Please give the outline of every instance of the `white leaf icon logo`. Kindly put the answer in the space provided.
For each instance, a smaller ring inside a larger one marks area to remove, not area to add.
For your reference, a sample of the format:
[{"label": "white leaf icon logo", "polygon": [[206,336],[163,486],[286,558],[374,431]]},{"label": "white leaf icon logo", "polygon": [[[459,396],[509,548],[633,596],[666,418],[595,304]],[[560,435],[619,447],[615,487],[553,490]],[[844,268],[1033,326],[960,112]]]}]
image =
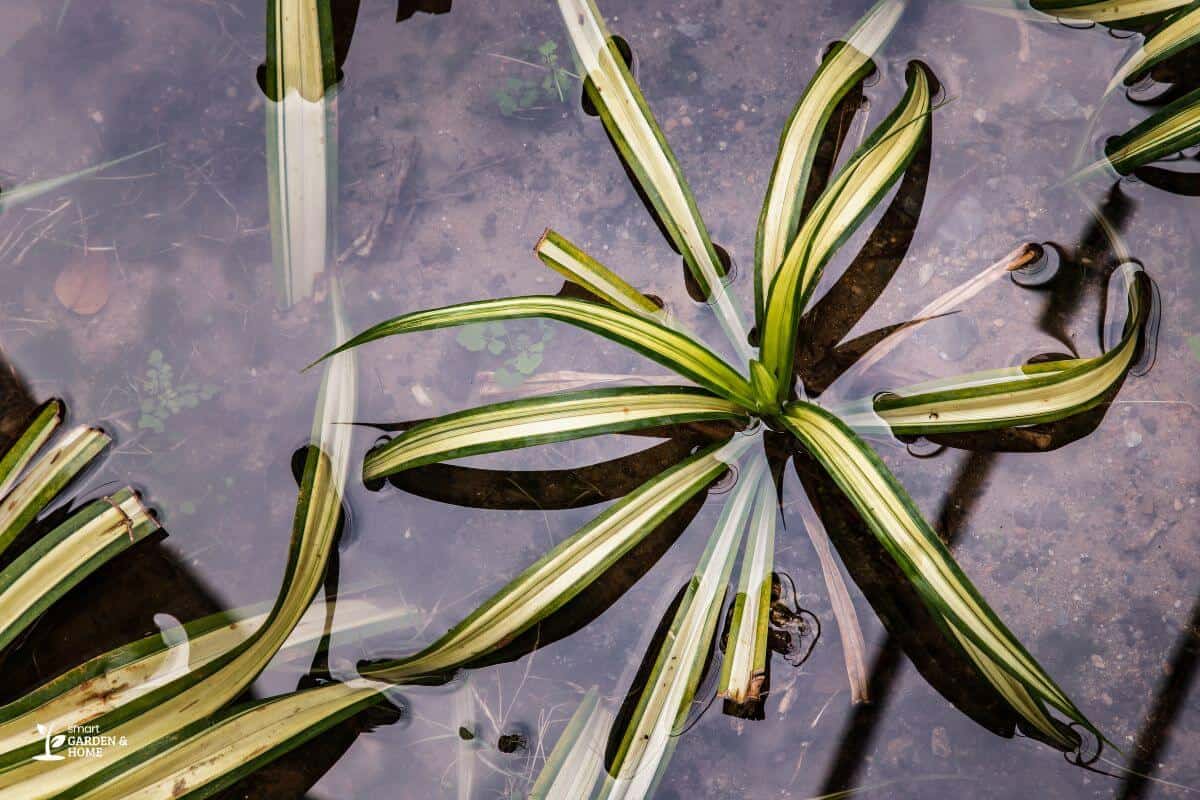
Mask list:
[{"label": "white leaf icon logo", "polygon": [[56,749],[60,747],[65,743],[66,739],[65,734],[58,734],[53,737],[50,741],[50,745],[52,749]]},{"label": "white leaf icon logo", "polygon": [[46,726],[38,722],[36,726],[39,735],[44,737],[47,733],[47,729]]}]

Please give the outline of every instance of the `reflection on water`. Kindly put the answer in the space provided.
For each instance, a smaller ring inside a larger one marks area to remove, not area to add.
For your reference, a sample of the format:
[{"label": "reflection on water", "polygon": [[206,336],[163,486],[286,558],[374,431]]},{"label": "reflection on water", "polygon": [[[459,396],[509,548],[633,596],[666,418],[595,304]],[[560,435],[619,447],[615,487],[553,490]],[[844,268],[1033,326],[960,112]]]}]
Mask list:
[{"label": "reflection on water", "polygon": [[[868,101],[873,125],[903,92],[903,64],[921,58],[944,81],[950,102],[934,114],[931,139],[893,193],[830,266],[802,327],[796,363],[807,396],[850,397],[964,371],[940,354],[974,365],[1020,365],[1047,353],[1096,354],[1115,311],[1107,286],[1122,262],[1141,262],[1161,292],[1153,371],[1129,377],[1116,399],[1063,423],[882,444],[884,457],[1004,619],[1129,757],[1134,774],[1117,779],[1078,769],[1022,736],[1017,720],[897,579],[842,498],[802,456],[775,458],[785,503],[776,549],[777,610],[767,699],[750,714],[724,714],[704,682],[659,790],[660,797],[798,797],[883,784],[877,796],[923,798],[948,788],[920,780],[954,775],[953,787],[973,797],[1171,797],[1200,784],[1194,676],[1197,653],[1196,386],[1195,153],[1135,171],[1136,181],[1062,188],[1091,111],[1128,44],[1097,31],[1070,31],[942,4],[918,3],[882,56],[877,78],[843,103],[817,156],[818,185],[861,134],[852,111]],[[5,189],[56,176],[162,143],[153,153],[3,211],[0,304],[0,446],[46,396],[66,396],[75,422],[101,422],[118,440],[103,464],[71,491],[76,504],[132,482],[160,509],[166,530],[90,576],[3,655],[6,699],[108,649],[223,610],[268,602],[282,572],[295,492],[291,457],[307,437],[317,378],[297,370],[313,356],[320,304],[299,291],[287,312],[275,308],[263,15],[252,3],[144,7],[14,0],[0,42]],[[663,299],[688,326],[715,335],[710,313],[681,287],[679,257],[644,211],[600,124],[576,109],[580,88],[531,115],[504,115],[496,98],[510,79],[539,86],[547,66],[525,57],[552,41],[566,59],[567,40],[552,5],[416,3],[333,3],[336,96],[329,223],[353,328],[401,312],[487,296],[557,291],[528,249],[550,223]],[[568,606],[445,686],[403,687],[404,714],[387,705],[351,718],[226,792],[229,797],[485,796],[526,791],[592,685],[606,707],[624,713],[697,559],[723,499],[719,487],[685,505]],[[422,647],[608,503],[728,429],[687,425],[620,442],[593,440],[402,472],[374,492],[351,480],[344,529],[326,589],[362,593],[382,607],[427,609],[420,623],[315,646],[262,675],[253,691],[263,698]],[[736,8],[690,0],[664,9],[609,2],[604,9],[633,46],[644,90],[688,175],[715,239],[741,264],[752,263],[753,233],[779,130],[818,54],[868,7],[815,3],[802,26],[795,8],[765,0]],[[416,420],[475,404],[498,388],[474,379],[511,357],[463,347],[452,335],[424,334],[363,351],[361,421]],[[870,704],[852,706],[825,584],[791,499],[808,489],[835,543],[865,630]],[[608,374],[654,376],[662,371],[562,326],[523,383],[587,366]],[[1041,243],[1042,257],[929,320],[919,312],[1024,243]],[[1155,102],[1166,102],[1195,72],[1179,57],[1155,69]],[[1123,132],[1145,114],[1118,97],[1106,104],[1096,134]],[[863,370],[857,364],[871,346],[899,332],[892,355]],[[729,287],[743,303],[754,293],[747,269]],[[353,452],[365,453],[377,431],[357,429]],[[65,273],[83,304],[54,290]]]}]

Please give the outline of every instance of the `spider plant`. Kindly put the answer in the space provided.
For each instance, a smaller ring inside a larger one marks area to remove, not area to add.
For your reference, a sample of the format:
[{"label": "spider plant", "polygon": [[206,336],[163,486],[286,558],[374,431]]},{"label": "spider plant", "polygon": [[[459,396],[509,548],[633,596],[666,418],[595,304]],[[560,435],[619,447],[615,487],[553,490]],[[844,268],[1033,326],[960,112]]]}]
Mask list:
[{"label": "spider plant", "polygon": [[953,378],[829,409],[807,396],[796,372],[798,327],[827,262],[927,146],[935,81],[925,65],[910,63],[903,99],[823,188],[806,214],[796,210],[814,178],[811,167],[815,146],[841,97],[869,71],[870,60],[905,8],[899,0],[877,3],[810,81],[783,135],[757,237],[754,314],[761,344],[752,347],[699,210],[667,141],[591,0],[558,0],[562,16],[587,77],[585,90],[612,141],[695,280],[711,300],[717,321],[746,366],[735,368],[634,286],[553,230],[535,248],[542,261],[589,293],[590,298],[531,296],[479,301],[399,315],[363,331],[322,357],[333,357],[384,337],[486,321],[540,316],[586,329],[650,358],[695,385],[566,392],[473,408],[411,427],[365,455],[363,477],[375,481],[451,459],[585,437],[688,423],[724,426],[725,438],[645,482],[545,555],[437,641],[415,655],[361,664],[363,676],[397,683],[426,679],[482,657],[534,628],[577,595],[671,512],[733,465],[741,476],[722,513],[631,719],[613,735],[620,744],[608,764],[608,796],[643,796],[651,790],[668,758],[715,635],[715,622],[749,517],[752,542],[744,552],[722,691],[730,698],[750,697],[760,687],[766,603],[761,601],[762,580],[771,573],[775,488],[764,465],[764,430],[817,460],[940,624],[948,645],[962,650],[1030,728],[1063,750],[1078,746],[1079,738],[1056,714],[1104,739],[1100,733],[988,606],[891,472],[853,425],[872,433],[896,427],[914,436],[948,430],[986,431],[1069,417],[1095,404],[1118,385],[1140,345],[1147,308],[1144,275],[1128,274],[1129,315],[1122,343],[1100,357]]}]

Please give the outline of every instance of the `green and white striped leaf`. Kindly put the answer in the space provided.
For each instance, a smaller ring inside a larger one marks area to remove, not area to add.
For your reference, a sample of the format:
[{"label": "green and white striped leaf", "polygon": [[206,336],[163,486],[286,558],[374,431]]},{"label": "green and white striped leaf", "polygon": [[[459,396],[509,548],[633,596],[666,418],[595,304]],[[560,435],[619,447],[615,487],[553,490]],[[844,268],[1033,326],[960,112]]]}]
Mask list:
[{"label": "green and white striped leaf", "polygon": [[58,428],[63,419],[65,411],[61,400],[54,398],[43,404],[33,416],[29,424],[0,460],[0,499],[7,494],[23,470]]},{"label": "green and white striped leaf", "polygon": [[54,178],[21,185],[0,193],[0,215],[19,204],[28,202],[61,188],[75,181],[83,179],[157,149],[164,145],[158,144],[106,162],[65,175]]},{"label": "green and white striped leaf", "polygon": [[946,626],[981,673],[1011,706],[1027,723],[1041,732],[1053,742],[1067,750],[1075,749],[1077,742],[1064,729],[1065,727],[1048,713],[1043,702],[1032,695],[1024,685],[1001,668],[978,647],[943,618]]},{"label": "green and white striped leaf", "polygon": [[746,448],[751,437],[737,437],[724,444],[714,445],[656,476],[611,506],[516,577],[480,607],[425,649],[405,659],[378,662],[361,669],[363,677],[399,683],[446,673],[500,647],[553,613],[593,582],[679,507],[719,476]]},{"label": "green and white striped leaf", "polygon": [[800,226],[801,207],[810,179],[815,154],[829,120],[840,102],[873,68],[872,59],[896,25],[906,6],[905,0],[879,0],[855,26],[843,41],[834,45],[808,84],[785,125],[758,224],[755,257],[755,298],[756,318],[760,327],[765,309],[765,295]]},{"label": "green and white striped leaf", "polygon": [[1033,696],[1100,736],[1099,732],[1017,640],[974,587],[884,463],[846,424],[822,408],[803,401],[788,405],[782,422],[823,466],[861,515],[866,525],[900,567],[929,608]]},{"label": "green and white striped leaf", "polygon": [[83,800],[157,800],[184,798],[195,800],[212,795],[360,711],[380,701],[386,686],[359,680],[291,693],[205,720],[185,731],[157,743],[155,756],[140,769],[103,783],[92,782],[83,793],[75,795]]},{"label": "green and white striped leaf", "polygon": [[[721,696],[738,705],[761,699],[766,677],[769,621],[771,599],[777,505],[775,490],[766,468],[759,470],[759,478],[747,540],[731,615],[730,628],[718,691]],[[759,450],[754,457],[766,459]]]},{"label": "green and white striped leaf", "polygon": [[765,458],[752,458],[728,498],[709,541],[680,603],[637,705],[624,730],[600,795],[603,800],[652,797],[674,750],[678,732],[686,718],[700,681],[704,664],[711,648],[735,558],[766,467]]},{"label": "green and white striped leaf", "polygon": [[[1107,163],[1120,174],[1126,175],[1141,167],[1200,143],[1200,88],[1179,98],[1161,109],[1126,133],[1110,141],[1105,147]],[[1076,174],[1075,179],[1095,172],[1102,168],[1105,162],[1100,161]]]},{"label": "green and white striped leaf", "polygon": [[535,247],[535,253],[546,266],[614,306],[630,313],[653,318],[663,316],[663,309],[616,274],[557,232],[547,228]]},{"label": "green and white striped leaf", "polygon": [[[223,612],[186,623],[172,633],[157,634],[102,654],[63,674],[0,709],[0,754],[23,749],[40,750],[42,741],[35,728],[39,723],[58,731],[87,724],[115,708],[131,703],[192,670],[198,670],[237,647],[262,626],[268,615],[264,612]],[[360,599],[342,599],[337,601],[333,637],[362,636],[407,625],[415,627],[420,612],[402,607],[381,608]],[[308,655],[314,643],[321,644],[325,631],[325,610],[317,605],[308,610],[277,655],[276,659]]]},{"label": "green and white striped leaf", "polygon": [[887,392],[854,403],[836,411],[846,424],[859,431],[878,430],[881,425],[898,435],[917,435],[988,430],[1056,421],[1090,409],[1103,400],[1109,391],[1124,378],[1141,348],[1145,321],[1151,310],[1151,295],[1145,272],[1129,263],[1118,273],[1125,286],[1128,305],[1127,315],[1120,342],[1102,355],[999,369],[927,382]]},{"label": "green and white striped leaf", "polygon": [[700,389],[689,387],[624,387],[568,392],[477,407],[438,418],[413,427],[367,455],[362,473],[367,481],[381,478],[410,468],[456,458],[645,428],[701,421],[745,419],[745,411],[736,404]]},{"label": "green and white striped leaf", "polygon": [[745,327],[722,281],[725,271],[677,161],[642,94],[611,37],[593,0],[558,0],[558,5],[576,53],[588,80],[585,87],[609,134],[655,209],[705,296],[714,300],[714,310],[739,355],[749,360],[750,354]]},{"label": "green and white striped leaf", "polygon": [[[315,416],[313,438],[317,445],[311,448],[302,477],[288,561],[281,589],[265,623],[236,648],[139,698],[97,718],[94,723],[104,735],[127,738],[129,748],[108,748],[95,758],[51,762],[23,760],[12,753],[0,754],[0,800],[74,799],[88,791],[112,798],[126,796],[103,788],[115,781],[134,784],[161,771],[157,756],[179,736],[208,725],[210,718],[243,692],[287,640],[321,584],[338,525],[350,451],[356,392],[355,359],[351,352],[333,359],[327,368]],[[338,286],[332,282],[330,297],[337,340],[346,335]]]},{"label": "green and white striped leaf", "polygon": [[768,291],[760,359],[778,380],[780,402],[786,400],[791,388],[797,322],[818,282],[825,263],[906,169],[927,131],[931,98],[930,83],[923,66],[915,62],[908,69],[908,90],[899,105],[878,127],[822,194],[794,240]]},{"label": "green and white striped leaf", "polygon": [[746,379],[702,344],[679,332],[655,322],[619,309],[574,299],[535,295],[466,303],[399,316],[369,328],[325,355],[322,359],[387,336],[488,321],[536,317],[564,322],[596,333],[644,355],[708,389],[747,408],[754,408],[755,402],[753,390]]},{"label": "green and white striped leaf", "polygon": [[98,568],[157,529],[158,525],[132,490],[124,489],[112,496],[89,504],[44,536],[0,572],[0,651],[6,647],[59,598]]},{"label": "green and white striped leaf", "polygon": [[285,309],[312,295],[317,277],[327,269],[332,255],[331,223],[335,201],[337,145],[336,118],[327,95],[336,78],[332,38],[332,25],[328,0],[270,0],[267,5],[266,128],[272,247],[279,306]]},{"label": "green and white striped leaf", "polygon": [[111,438],[99,429],[80,425],[67,433],[58,444],[41,456],[14,486],[0,504],[0,552],[4,551],[11,543],[62,490],[78,474],[109,444]]},{"label": "green and white striped leaf", "polygon": [[1101,24],[1136,20],[1170,13],[1191,4],[1195,0],[1030,0],[1030,5],[1036,10],[1063,20],[1089,21]]},{"label": "green and white striped leaf", "polygon": [[1132,79],[1179,52],[1200,42],[1200,4],[1196,4],[1193,8],[1174,15],[1167,22],[1144,41],[1120,66],[1107,87],[1105,94],[1109,94],[1128,80]]},{"label": "green and white striped leaf", "polygon": [[606,740],[613,721],[612,714],[601,705],[597,687],[593,686],[586,694],[557,741],[529,794],[529,800],[589,800],[593,795],[596,784],[602,773]]}]

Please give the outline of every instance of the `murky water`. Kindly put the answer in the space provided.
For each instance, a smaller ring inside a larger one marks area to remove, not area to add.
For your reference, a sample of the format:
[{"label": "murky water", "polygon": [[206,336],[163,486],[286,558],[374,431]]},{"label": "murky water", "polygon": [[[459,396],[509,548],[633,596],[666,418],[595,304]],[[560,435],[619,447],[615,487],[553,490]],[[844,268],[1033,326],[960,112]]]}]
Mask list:
[{"label": "murky water", "polygon": [[[180,619],[273,599],[284,566],[295,493],[291,456],[307,439],[319,376],[298,371],[329,344],[329,324],[316,302],[277,311],[270,242],[264,97],[256,77],[263,55],[264,4],[249,0],[179,3],[10,0],[0,41],[0,188],[55,176],[150,146],[161,148],[0,216],[0,341],[6,361],[32,398],[66,397],[74,420],[104,424],[118,443],[73,493],[83,499],[131,482],[159,509],[168,535],[120,557],[74,591],[3,659],[8,697],[73,664],[156,629],[155,614]],[[1105,318],[1104,265],[1087,205],[1103,206],[1158,287],[1161,310],[1154,367],[1129,379],[1089,433],[1049,452],[992,452],[884,442],[881,453],[999,614],[1109,738],[1157,779],[1200,789],[1200,709],[1192,682],[1200,622],[1196,431],[1200,355],[1195,318],[1200,201],[1137,181],[1087,183],[1083,195],[1061,188],[1106,82],[1131,43],[1108,35],[929,2],[914,5],[887,46],[847,141],[854,145],[901,97],[908,60],[928,63],[950,101],[935,112],[926,178],[900,190],[918,224],[898,266],[880,254],[867,276],[896,272],[846,339],[910,316],[1025,241],[1076,254],[1059,279],[997,280],[953,315],[929,322],[886,358],[828,396],[857,396],[915,380],[1022,363],[1042,353],[1098,353]],[[557,291],[561,283],[530,254],[543,228],[551,224],[718,342],[711,315],[684,292],[681,265],[641,206],[598,122],[580,111],[576,79],[545,87],[547,41],[570,67],[568,44],[552,3],[456,4],[449,14],[416,13],[398,24],[392,5],[362,1],[337,96],[338,266],[354,329],[405,311],[488,297]],[[859,589],[850,587],[867,635],[872,704],[852,706],[821,570],[798,518],[799,480],[787,470],[776,564],[825,631],[801,667],[774,655],[764,721],[734,719],[713,702],[681,737],[660,797],[805,797],[860,786],[880,797],[1176,797],[1186,789],[1088,772],[1031,739],[997,737],[950,704],[959,678],[942,662],[921,662],[921,633],[900,609],[889,636]],[[522,796],[588,686],[619,705],[664,613],[693,570],[720,506],[715,492],[683,533],[668,532],[531,654],[477,670],[445,687],[405,688],[402,720],[374,713],[349,721],[227,792],[229,797],[325,798]],[[749,307],[755,226],[782,125],[825,47],[853,25],[869,3],[683,2],[658,7],[609,0],[602,8],[637,53],[638,78],[688,177],[713,236],[743,266],[731,290]],[[329,664],[342,675],[360,659],[405,654],[430,641],[595,513],[597,508],[481,510],[445,501],[469,476],[434,472],[422,493],[350,483],[351,516],[335,566],[341,589],[417,610],[417,626],[335,646]],[[387,340],[360,352],[360,422],[399,423],[548,387],[566,370],[657,377],[663,369],[566,326],[515,321],[496,333],[498,354],[446,331]],[[617,436],[475,459],[489,469],[566,470],[639,451],[649,440]],[[884,203],[828,267],[819,293],[834,285],[885,210]],[[1109,102],[1093,135],[1123,132],[1144,113],[1120,98]],[[295,688],[307,664],[273,667],[254,686],[260,697]],[[628,462],[647,474],[679,455],[659,452]],[[500,476],[477,491],[512,496],[521,479]],[[354,446],[362,454],[380,432],[363,426]]]}]

